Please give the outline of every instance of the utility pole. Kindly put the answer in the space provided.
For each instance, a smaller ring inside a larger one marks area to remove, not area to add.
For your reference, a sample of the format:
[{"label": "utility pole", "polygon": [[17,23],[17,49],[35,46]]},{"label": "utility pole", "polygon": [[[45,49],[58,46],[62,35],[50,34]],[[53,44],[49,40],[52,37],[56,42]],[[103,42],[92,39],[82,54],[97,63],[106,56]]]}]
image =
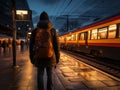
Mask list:
[{"label": "utility pole", "polygon": [[67,33],[69,29],[69,15],[65,15],[67,16]]},{"label": "utility pole", "polygon": [[13,37],[12,44],[13,58],[13,67],[16,67],[16,24],[15,15],[16,11],[15,4],[15,0],[11,0],[12,4],[12,11],[13,25]]}]

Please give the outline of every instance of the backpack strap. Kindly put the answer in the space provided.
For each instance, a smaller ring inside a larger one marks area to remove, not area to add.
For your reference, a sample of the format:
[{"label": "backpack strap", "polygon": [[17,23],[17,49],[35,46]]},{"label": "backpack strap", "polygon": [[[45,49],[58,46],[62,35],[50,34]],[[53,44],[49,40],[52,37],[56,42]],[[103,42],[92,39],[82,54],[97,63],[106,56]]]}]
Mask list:
[{"label": "backpack strap", "polygon": [[56,35],[55,34],[54,30],[55,32],[55,29],[53,27],[50,31],[52,36]]},{"label": "backpack strap", "polygon": [[52,43],[53,45],[54,34],[55,36],[54,30],[56,29],[52,28],[50,31],[51,35]]}]

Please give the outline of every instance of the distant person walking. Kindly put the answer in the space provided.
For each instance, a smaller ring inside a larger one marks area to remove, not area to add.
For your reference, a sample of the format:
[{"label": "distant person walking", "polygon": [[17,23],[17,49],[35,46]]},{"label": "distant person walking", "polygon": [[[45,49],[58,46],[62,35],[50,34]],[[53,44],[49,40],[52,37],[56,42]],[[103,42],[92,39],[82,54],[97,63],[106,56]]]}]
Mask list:
[{"label": "distant person walking", "polygon": [[12,49],[12,41],[9,37],[8,41],[8,45],[9,53],[11,53]]},{"label": "distant person walking", "polygon": [[3,40],[2,45],[4,54],[5,52],[6,54],[6,50],[8,46],[8,44],[6,40]]},{"label": "distant person walking", "polygon": [[32,31],[32,34],[30,40],[30,57],[31,63],[37,67],[37,78],[38,86],[38,90],[44,90],[44,82],[43,78],[44,74],[44,69],[46,69],[47,75],[47,90],[53,90],[53,73],[54,67],[56,67],[57,63],[58,65],[60,54],[58,38],[58,35],[56,31],[52,26],[52,24],[49,19],[48,14],[46,12],[42,12],[40,16],[39,21],[37,25],[37,28]]}]

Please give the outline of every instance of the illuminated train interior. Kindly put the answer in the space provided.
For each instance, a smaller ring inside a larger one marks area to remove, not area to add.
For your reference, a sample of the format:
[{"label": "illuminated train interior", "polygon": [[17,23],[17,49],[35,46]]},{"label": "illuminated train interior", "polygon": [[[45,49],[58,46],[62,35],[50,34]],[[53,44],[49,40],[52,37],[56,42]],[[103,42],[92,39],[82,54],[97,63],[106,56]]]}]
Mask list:
[{"label": "illuminated train interior", "polygon": [[70,32],[67,33],[59,36],[60,46],[63,49],[69,50],[71,51],[80,52],[94,56],[99,57],[103,57],[110,58],[115,60],[119,60],[120,58],[119,51],[120,53],[120,15],[118,15],[113,17],[112,17],[103,21],[93,24],[83,28],[81,28],[77,30]]}]

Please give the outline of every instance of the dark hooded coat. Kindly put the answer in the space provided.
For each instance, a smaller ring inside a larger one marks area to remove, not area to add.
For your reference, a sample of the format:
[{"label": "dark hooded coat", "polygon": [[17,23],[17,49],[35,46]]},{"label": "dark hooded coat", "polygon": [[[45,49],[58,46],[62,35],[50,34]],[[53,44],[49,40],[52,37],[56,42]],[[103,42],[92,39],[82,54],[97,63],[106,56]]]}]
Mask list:
[{"label": "dark hooded coat", "polygon": [[[35,66],[39,67],[44,66],[57,66],[55,65],[59,62],[60,54],[60,50],[59,46],[58,35],[55,29],[53,28],[52,27],[52,23],[49,21],[42,20],[38,22],[37,28],[33,30],[31,35],[30,42],[29,53],[30,51],[30,59],[32,64],[34,64],[36,65]],[[49,58],[38,59],[37,62],[38,60],[37,64],[35,64],[35,60],[33,57],[34,57],[34,50],[33,49],[35,38],[36,33],[39,27],[40,28],[50,29],[52,39],[54,51],[55,52],[53,56],[54,57],[47,59]]]}]

